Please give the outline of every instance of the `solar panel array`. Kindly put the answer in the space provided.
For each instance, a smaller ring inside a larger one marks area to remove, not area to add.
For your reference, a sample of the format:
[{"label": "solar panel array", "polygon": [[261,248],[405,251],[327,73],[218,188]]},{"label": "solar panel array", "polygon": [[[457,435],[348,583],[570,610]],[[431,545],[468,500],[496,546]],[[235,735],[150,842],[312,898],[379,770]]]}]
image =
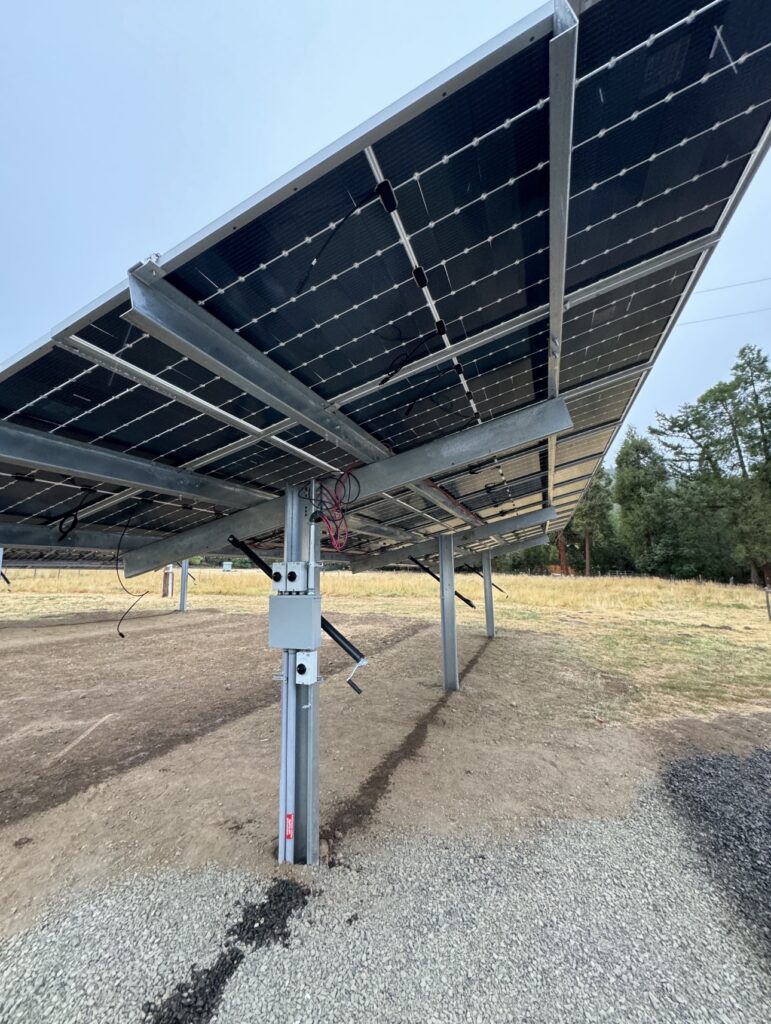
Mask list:
[{"label": "solar panel array", "polygon": [[[550,398],[550,268],[550,210],[555,186],[550,147],[550,47],[554,23],[549,6],[419,93],[155,264],[167,283],[356,424],[389,452],[399,453]],[[558,510],[549,530],[564,528],[606,451],[767,145],[771,95],[771,7],[748,0],[667,0],[631,5],[621,0],[595,0],[579,7],[559,386],[574,423],[551,447],[547,438],[358,503],[348,547],[353,556],[552,505]],[[125,284],[56,330],[38,350],[17,362],[0,378],[0,421],[234,484],[251,493],[254,505],[279,495],[287,485],[362,463],[345,444],[329,440],[126,320],[132,304]],[[146,530],[163,538],[206,523],[243,505],[122,485],[13,459],[6,450],[0,465],[0,523],[49,529],[53,551],[75,511],[79,526],[137,542]],[[541,525],[474,545],[481,547],[541,533]],[[397,203],[395,213],[380,187],[385,179]],[[115,356],[140,373],[116,369]]]}]

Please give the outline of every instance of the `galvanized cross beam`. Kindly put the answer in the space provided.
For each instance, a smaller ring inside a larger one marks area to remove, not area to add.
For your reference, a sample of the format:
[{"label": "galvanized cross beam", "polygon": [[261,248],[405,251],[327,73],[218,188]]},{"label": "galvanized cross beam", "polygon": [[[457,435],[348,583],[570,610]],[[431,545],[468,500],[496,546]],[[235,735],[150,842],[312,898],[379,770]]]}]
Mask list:
[{"label": "galvanized cross beam", "polygon": [[144,531],[127,531],[121,543],[122,531],[94,529],[83,529],[78,525],[64,535],[49,527],[24,523],[0,522],[0,545],[11,547],[50,548],[54,549],[116,551],[119,543],[122,552],[138,546],[142,546],[162,535],[156,532]]},{"label": "galvanized cross beam", "polygon": [[151,491],[207,501],[230,508],[244,508],[258,503],[261,494],[245,485],[240,485],[165,465],[161,463],[31,429],[0,422],[0,461],[15,465],[60,473],[64,475],[135,487]]},{"label": "galvanized cross beam", "polygon": [[[569,429],[572,423],[563,399],[556,399],[522,409],[430,442],[422,446],[360,468],[356,471],[362,499],[422,478],[475,462],[484,457],[514,448],[546,436],[551,432]],[[248,539],[281,528],[284,518],[282,501],[270,501],[255,509],[248,509],[178,534],[131,553],[126,562],[127,575],[131,576],[166,563],[223,546],[230,533]]]},{"label": "galvanized cross beam", "polygon": [[[546,526],[556,515],[555,510],[550,507],[545,509],[541,508],[531,512],[506,518],[483,526],[455,532],[453,536],[457,545],[462,548],[485,539],[541,525]],[[399,549],[392,549],[357,561],[353,568],[355,572],[373,570],[405,561],[411,558],[419,558],[431,555],[435,550],[435,543],[431,541]]]},{"label": "galvanized cross beam", "polygon": [[237,388],[312,430],[321,437],[359,458],[372,459],[382,458],[385,448],[361,428],[317,395],[266,355],[255,348],[211,314],[162,278],[161,271],[151,260],[129,272],[131,307],[123,316],[127,321]]},{"label": "galvanized cross beam", "polygon": [[[540,546],[547,546],[550,538],[545,534],[540,534],[536,536],[509,543],[499,544],[486,550],[494,557]],[[456,566],[465,565],[476,566],[481,564],[484,551],[470,551],[460,555],[456,560]]]},{"label": "galvanized cross beam", "polygon": [[[618,272],[606,275],[589,285],[572,290],[564,296],[564,311],[568,310],[584,302],[593,300],[617,288],[631,284],[649,275],[696,255],[703,253],[716,245],[719,240],[717,235],[706,235],[682,244]],[[473,352],[497,340],[548,318],[550,313],[550,305],[546,303],[455,342],[448,348],[444,348],[409,362],[389,378],[389,385],[409,377],[421,374],[453,359]],[[359,385],[335,396],[334,405],[342,406],[374,393],[381,385],[379,380]]]},{"label": "galvanized cross beam", "polygon": [[361,514],[352,513],[347,516],[347,522],[350,529],[356,533],[406,542],[411,542],[420,539],[421,535],[416,532],[405,530],[386,524],[380,523]]},{"label": "galvanized cross beam", "polygon": [[[706,255],[719,239],[718,234],[711,234],[688,242],[571,292],[566,296],[565,310],[590,301],[616,288],[624,287],[646,276],[695,255]],[[454,343],[450,349],[444,349],[413,361],[393,375],[391,383],[431,369],[450,359],[476,350],[508,334],[544,319],[549,314],[549,305],[545,304]],[[294,420],[286,419],[263,430],[261,436],[245,437],[183,464],[180,469],[198,469],[251,446],[293,426]],[[636,372],[647,372],[653,360],[639,368],[635,367],[571,388],[569,392],[571,397],[622,379],[631,379]],[[127,490],[107,497],[83,509],[80,519],[91,518],[135,495],[139,491]],[[422,489],[423,496],[432,503],[467,522],[471,521],[461,508],[449,501],[444,491]],[[339,407],[372,393],[379,387],[379,382],[369,382],[337,395],[332,404]],[[289,451],[293,446],[279,438],[277,446]],[[56,343],[64,346],[70,334],[56,337]],[[421,485],[413,485],[416,491],[421,494]],[[313,461],[306,454],[306,461]]]},{"label": "galvanized cross beam", "polygon": [[[327,402],[287,371],[165,280],[157,264],[149,261],[133,269],[128,275],[132,307],[123,315],[126,320],[239,389],[301,424],[363,462],[371,462],[389,455],[390,451],[331,403]],[[427,481],[414,483],[415,488],[428,500],[465,521],[475,523],[480,519],[435,485]]]},{"label": "galvanized cross beam", "polygon": [[601,278],[587,285],[572,290],[566,295],[565,310],[571,309],[585,302],[591,301],[617,288],[623,288],[645,277],[714,248],[720,240],[720,236],[714,232],[688,241],[628,267]]}]

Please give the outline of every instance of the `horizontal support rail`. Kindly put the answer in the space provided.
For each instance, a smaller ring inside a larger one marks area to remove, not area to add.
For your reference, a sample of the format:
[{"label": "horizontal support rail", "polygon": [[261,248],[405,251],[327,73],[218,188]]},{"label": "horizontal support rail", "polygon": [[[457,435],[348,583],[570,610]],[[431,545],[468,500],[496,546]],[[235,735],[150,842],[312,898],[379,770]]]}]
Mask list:
[{"label": "horizontal support rail", "polygon": [[[448,471],[458,466],[467,465],[487,456],[519,446],[557,431],[570,429],[572,422],[563,399],[558,398],[498,417],[356,470],[360,500],[403,485],[416,479]],[[152,568],[221,546],[231,533],[248,538],[267,534],[283,525],[283,501],[270,501],[257,508],[246,509],[163,540],[131,553],[126,564],[127,575],[132,576]]]},{"label": "horizontal support rail", "polygon": [[[520,515],[512,516],[484,526],[455,532],[453,536],[457,547],[462,548],[481,540],[546,524],[556,517],[555,509],[548,507]],[[360,560],[352,567],[354,572],[369,571],[416,558],[435,555],[436,547],[434,540],[400,549],[392,549]]]},{"label": "horizontal support rail", "polygon": [[[510,553],[548,545],[550,541],[548,534],[539,534],[538,536],[532,537],[509,543],[501,544],[485,549],[493,558]],[[471,568],[481,564],[483,551],[469,551],[456,558],[456,566],[467,565]]]},{"label": "horizontal support rail", "polygon": [[63,535],[58,531],[49,527],[22,523],[0,522],[0,547],[107,551],[115,552],[119,545],[122,552],[143,545],[162,535],[156,532],[127,531],[121,542],[123,531],[110,530],[82,529],[77,525]]},{"label": "horizontal support rail", "polygon": [[[337,408],[337,404],[325,400],[263,353],[247,342],[210,313],[166,281],[157,265],[149,260],[128,274],[132,307],[122,316],[130,323],[162,341],[175,351],[265,404],[289,417],[288,425],[298,422],[365,464],[391,455],[390,450]],[[478,517],[428,481],[413,481],[410,485],[429,501],[467,522],[479,522]]]},{"label": "horizontal support rail", "polygon": [[231,508],[243,508],[257,504],[261,495],[250,488],[196,473],[168,466],[161,463],[31,429],[0,422],[0,461],[22,466],[131,487],[182,497],[202,500]]}]

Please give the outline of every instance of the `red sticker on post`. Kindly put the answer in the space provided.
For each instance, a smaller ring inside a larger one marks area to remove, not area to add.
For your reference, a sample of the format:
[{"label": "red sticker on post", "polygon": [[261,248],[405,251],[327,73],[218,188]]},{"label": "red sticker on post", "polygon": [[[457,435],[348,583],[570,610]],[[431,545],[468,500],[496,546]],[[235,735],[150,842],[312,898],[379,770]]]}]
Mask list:
[{"label": "red sticker on post", "polygon": [[285,838],[287,840],[294,840],[294,813],[286,813]]}]

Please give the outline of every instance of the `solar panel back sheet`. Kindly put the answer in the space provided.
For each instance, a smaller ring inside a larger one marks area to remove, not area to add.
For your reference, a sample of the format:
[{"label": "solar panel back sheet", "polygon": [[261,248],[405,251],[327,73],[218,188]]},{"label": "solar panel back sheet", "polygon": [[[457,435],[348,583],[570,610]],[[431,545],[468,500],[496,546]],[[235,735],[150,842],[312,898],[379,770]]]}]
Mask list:
[{"label": "solar panel back sheet", "polygon": [[351,504],[347,556],[356,569],[392,562],[443,531],[457,531],[467,552],[538,538],[567,524],[768,146],[771,108],[771,6],[750,0],[662,0],[633,6],[621,0],[573,3],[557,0],[169,254],[136,265],[122,285],[59,327],[0,375],[0,543],[21,550],[122,550],[130,574],[205,550],[225,550],[230,531],[275,546],[283,524],[279,497],[288,485],[352,470],[367,484]]}]

